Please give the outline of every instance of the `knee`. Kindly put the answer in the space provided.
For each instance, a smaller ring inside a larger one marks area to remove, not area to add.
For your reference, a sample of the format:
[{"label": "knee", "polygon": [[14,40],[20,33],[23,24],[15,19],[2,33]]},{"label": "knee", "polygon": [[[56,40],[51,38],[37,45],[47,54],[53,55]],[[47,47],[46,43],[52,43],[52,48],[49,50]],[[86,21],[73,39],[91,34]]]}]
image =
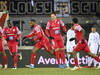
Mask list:
[{"label": "knee", "polygon": [[59,51],[59,48],[56,48],[55,51]]}]

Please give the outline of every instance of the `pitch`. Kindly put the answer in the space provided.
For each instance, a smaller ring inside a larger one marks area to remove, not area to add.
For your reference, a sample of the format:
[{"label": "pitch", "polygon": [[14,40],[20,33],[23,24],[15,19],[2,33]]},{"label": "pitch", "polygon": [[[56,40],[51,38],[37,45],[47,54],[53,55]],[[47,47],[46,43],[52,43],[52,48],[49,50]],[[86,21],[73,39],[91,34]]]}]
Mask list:
[{"label": "pitch", "polygon": [[33,69],[27,68],[19,68],[15,70],[14,70],[10,68],[6,69],[0,69],[0,75],[100,75],[100,69],[94,69],[92,68],[88,69],[82,68],[80,70],[72,71],[71,70],[66,68],[67,69],[53,68],[37,68]]}]

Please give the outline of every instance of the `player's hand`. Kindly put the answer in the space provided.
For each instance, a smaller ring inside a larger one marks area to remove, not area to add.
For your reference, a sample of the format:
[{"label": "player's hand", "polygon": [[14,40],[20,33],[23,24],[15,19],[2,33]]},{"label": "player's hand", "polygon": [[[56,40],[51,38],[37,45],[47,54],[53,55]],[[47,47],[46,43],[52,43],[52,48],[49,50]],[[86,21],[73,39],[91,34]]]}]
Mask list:
[{"label": "player's hand", "polygon": [[55,38],[51,36],[48,38],[53,39]]},{"label": "player's hand", "polygon": [[68,41],[72,41],[76,39],[75,38],[72,38]]},{"label": "player's hand", "polygon": [[26,38],[26,37],[27,36],[23,37],[23,40],[27,39]]},{"label": "player's hand", "polygon": [[18,39],[15,40],[18,42]]},{"label": "player's hand", "polygon": [[66,32],[62,32],[64,33],[65,36],[66,34]]},{"label": "player's hand", "polygon": [[83,44],[86,42],[82,39],[81,42]]},{"label": "player's hand", "polygon": [[10,39],[6,38],[6,42],[7,41]]}]

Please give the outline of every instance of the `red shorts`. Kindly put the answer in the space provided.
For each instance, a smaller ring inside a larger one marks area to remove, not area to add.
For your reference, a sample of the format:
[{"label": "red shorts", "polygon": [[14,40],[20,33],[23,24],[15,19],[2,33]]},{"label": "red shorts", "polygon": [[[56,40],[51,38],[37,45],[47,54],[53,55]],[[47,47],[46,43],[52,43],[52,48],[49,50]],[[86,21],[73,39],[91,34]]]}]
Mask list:
[{"label": "red shorts", "polygon": [[64,42],[62,38],[62,37],[59,39],[54,39],[50,40],[52,41],[52,44],[55,49],[58,48],[64,48]]},{"label": "red shorts", "polygon": [[7,43],[10,53],[16,53],[18,48],[18,44],[16,42],[14,43],[13,41],[12,45],[10,41],[9,43]]},{"label": "red shorts", "polygon": [[41,40],[34,46],[37,47],[40,49],[43,47],[46,51],[48,51],[52,50],[52,47],[50,43],[48,38],[45,38]]},{"label": "red shorts", "polygon": [[3,40],[0,40],[0,52],[4,53],[2,52],[4,52],[4,47]]},{"label": "red shorts", "polygon": [[84,40],[85,42],[83,45],[80,40],[74,48],[74,51],[78,51],[78,53],[81,49],[82,50],[85,52],[90,52],[90,50],[88,46],[88,44],[86,40]]}]

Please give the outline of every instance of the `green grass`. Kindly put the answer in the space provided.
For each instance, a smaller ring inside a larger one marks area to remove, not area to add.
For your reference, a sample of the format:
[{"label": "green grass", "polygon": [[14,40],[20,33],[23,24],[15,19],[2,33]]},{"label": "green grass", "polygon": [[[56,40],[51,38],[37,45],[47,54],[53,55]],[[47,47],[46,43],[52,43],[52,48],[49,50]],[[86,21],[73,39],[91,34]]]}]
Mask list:
[{"label": "green grass", "polygon": [[52,68],[37,68],[33,69],[27,68],[19,68],[15,70],[13,70],[10,68],[8,69],[0,69],[0,75],[100,75],[100,69],[96,70],[98,69],[92,69],[94,68],[89,69],[85,69],[83,68],[79,70],[74,71],[68,70],[70,69],[66,69]]}]

